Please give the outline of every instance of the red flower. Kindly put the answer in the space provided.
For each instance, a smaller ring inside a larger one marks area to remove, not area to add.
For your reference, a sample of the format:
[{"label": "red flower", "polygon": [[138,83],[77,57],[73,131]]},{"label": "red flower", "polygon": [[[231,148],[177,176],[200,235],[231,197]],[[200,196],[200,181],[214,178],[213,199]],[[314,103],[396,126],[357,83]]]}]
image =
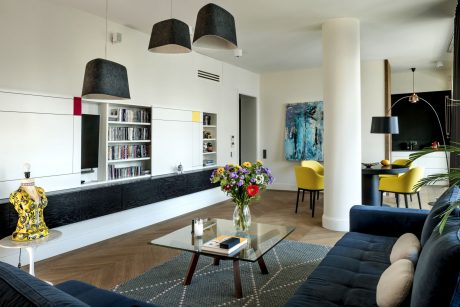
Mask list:
[{"label": "red flower", "polygon": [[249,185],[246,189],[247,194],[251,197],[255,196],[259,191],[259,187],[256,185]]},{"label": "red flower", "polygon": [[224,186],[224,188],[226,191],[231,190],[231,185],[228,184]]}]

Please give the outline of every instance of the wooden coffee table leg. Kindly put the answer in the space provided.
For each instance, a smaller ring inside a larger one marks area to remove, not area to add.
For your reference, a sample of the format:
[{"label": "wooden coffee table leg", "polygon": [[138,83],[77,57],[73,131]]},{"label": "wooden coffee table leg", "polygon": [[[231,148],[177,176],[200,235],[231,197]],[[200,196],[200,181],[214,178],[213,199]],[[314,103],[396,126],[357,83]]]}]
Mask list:
[{"label": "wooden coffee table leg", "polygon": [[269,274],[269,273],[264,260],[263,257],[261,257],[258,259],[258,263],[262,274]]},{"label": "wooden coffee table leg", "polygon": [[184,280],[184,285],[190,285],[192,278],[196,268],[199,257],[199,254],[197,253],[193,253],[192,256],[186,276]]},{"label": "wooden coffee table leg", "polygon": [[218,266],[220,263],[220,257],[214,257],[213,264],[213,265]]},{"label": "wooden coffee table leg", "polygon": [[233,261],[234,285],[235,285],[235,296],[238,298],[242,298],[243,296],[242,292],[242,288],[240,272],[239,260],[235,259]]}]

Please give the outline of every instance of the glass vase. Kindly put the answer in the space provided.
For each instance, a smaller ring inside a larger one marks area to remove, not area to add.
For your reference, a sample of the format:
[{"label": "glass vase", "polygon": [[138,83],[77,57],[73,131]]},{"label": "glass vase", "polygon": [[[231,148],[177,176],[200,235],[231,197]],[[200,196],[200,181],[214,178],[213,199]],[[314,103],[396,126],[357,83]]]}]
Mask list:
[{"label": "glass vase", "polygon": [[246,231],[250,229],[249,228],[251,224],[251,216],[250,212],[249,205],[236,205],[234,210],[233,217],[233,223],[237,231],[247,232]]}]

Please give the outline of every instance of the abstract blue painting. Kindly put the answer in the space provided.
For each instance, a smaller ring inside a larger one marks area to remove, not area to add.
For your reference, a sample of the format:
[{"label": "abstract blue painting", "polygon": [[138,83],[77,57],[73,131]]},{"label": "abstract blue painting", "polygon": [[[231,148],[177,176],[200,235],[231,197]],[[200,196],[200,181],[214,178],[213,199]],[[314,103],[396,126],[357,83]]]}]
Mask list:
[{"label": "abstract blue painting", "polygon": [[285,160],[310,160],[323,161],[323,144],[324,120],[323,101],[316,101],[314,102],[310,102],[291,104],[287,104],[286,114],[285,133],[284,147],[285,149]]}]

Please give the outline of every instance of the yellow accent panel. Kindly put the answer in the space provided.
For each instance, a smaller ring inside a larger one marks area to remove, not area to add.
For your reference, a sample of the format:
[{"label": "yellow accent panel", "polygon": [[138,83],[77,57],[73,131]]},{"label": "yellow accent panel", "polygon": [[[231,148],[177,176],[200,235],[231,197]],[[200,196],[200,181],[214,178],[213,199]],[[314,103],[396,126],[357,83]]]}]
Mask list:
[{"label": "yellow accent panel", "polygon": [[39,187],[36,187],[37,192],[40,197],[40,202],[36,203],[29,195],[28,193],[20,188],[16,191],[10,194],[9,200],[13,205],[19,216],[16,229],[12,235],[12,240],[19,241],[29,241],[38,239],[48,235],[48,229],[44,220],[43,209],[47,206],[48,202],[47,198],[43,189]]},{"label": "yellow accent panel", "polygon": [[414,188],[415,184],[421,179],[423,178],[424,168],[420,167],[414,167],[407,172],[399,176],[394,176],[381,178],[379,184],[379,190],[381,191],[397,193],[413,193],[418,192]]},{"label": "yellow accent panel", "polygon": [[301,161],[301,167],[307,167],[311,168],[317,172],[318,174],[323,175],[324,175],[324,168],[322,164],[316,161],[312,160],[305,160]]},{"label": "yellow accent panel", "polygon": [[192,111],[192,122],[201,122],[201,112],[196,111]]},{"label": "yellow accent panel", "polygon": [[295,172],[296,180],[298,188],[309,190],[324,190],[324,176],[318,173],[312,168],[305,166],[306,167],[300,166],[295,166]]}]

